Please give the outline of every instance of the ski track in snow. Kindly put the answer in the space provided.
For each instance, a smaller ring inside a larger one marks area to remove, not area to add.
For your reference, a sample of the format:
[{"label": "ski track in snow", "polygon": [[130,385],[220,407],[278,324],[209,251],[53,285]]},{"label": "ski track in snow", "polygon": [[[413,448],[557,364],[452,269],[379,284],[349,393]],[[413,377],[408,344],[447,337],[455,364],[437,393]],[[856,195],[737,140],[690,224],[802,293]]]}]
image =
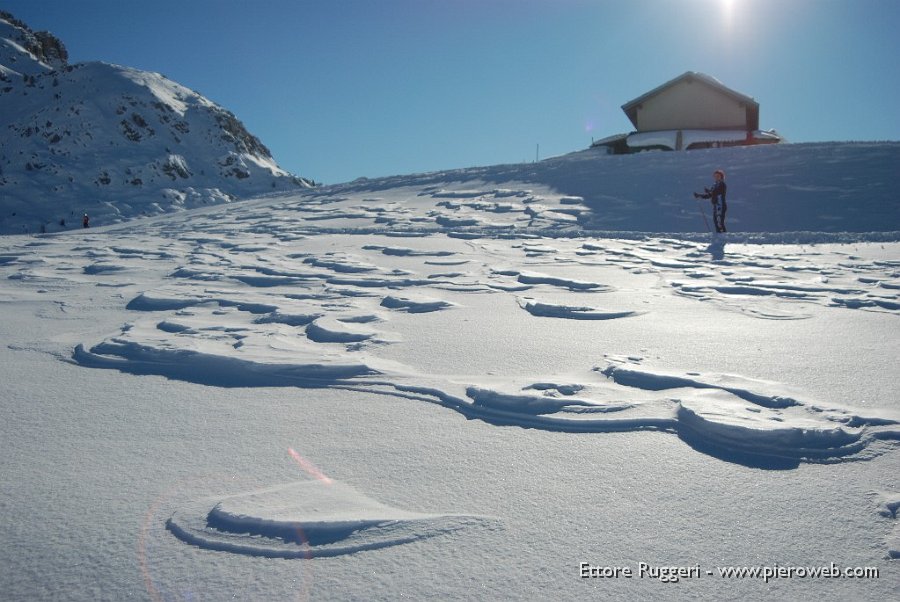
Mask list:
[{"label": "ski track in snow", "polygon": [[[380,356],[380,348],[404,341],[397,326],[437,312],[456,312],[470,295],[487,295],[520,311],[522,329],[533,320],[639,320],[647,311],[627,304],[603,275],[655,277],[659,292],[760,319],[791,320],[811,318],[813,309],[900,313],[900,261],[866,261],[852,254],[806,248],[801,253],[751,245],[711,248],[691,240],[637,237],[632,239],[568,237],[581,212],[578,198],[542,196],[526,189],[409,190],[410,203],[377,202],[366,194],[314,192],[295,198],[249,202],[191,219],[178,216],[153,222],[134,232],[121,228],[75,236],[49,236],[0,248],[0,269],[6,278],[46,293],[81,285],[120,288],[127,304],[121,331],[75,346],[72,359],[83,366],[157,375],[215,386],[330,387],[384,393],[434,403],[492,424],[570,432],[659,431],[673,433],[695,449],[723,459],[768,468],[791,468],[802,462],[833,462],[868,458],[900,438],[900,419],[887,413],[845,408],[811,399],[787,385],[734,375],[660,369],[640,357],[607,357],[602,364],[577,366],[570,374],[518,379],[481,374],[436,378]],[[426,538],[485,522],[481,518],[409,513],[383,506],[345,487],[306,483],[217,500],[200,500],[176,512],[168,528],[184,541],[213,549],[280,558],[343,554]],[[313,520],[319,506],[343,509],[331,522]],[[332,235],[365,235],[363,245],[332,244]],[[298,490],[302,502],[276,516]],[[532,236],[549,228],[567,236]]]}]

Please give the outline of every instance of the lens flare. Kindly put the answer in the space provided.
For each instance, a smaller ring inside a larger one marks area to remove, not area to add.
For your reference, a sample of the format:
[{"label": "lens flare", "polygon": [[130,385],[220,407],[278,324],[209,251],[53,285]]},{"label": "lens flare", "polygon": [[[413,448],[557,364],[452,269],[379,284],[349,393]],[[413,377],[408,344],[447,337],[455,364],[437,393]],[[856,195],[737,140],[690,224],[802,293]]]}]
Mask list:
[{"label": "lens flare", "polygon": [[303,457],[296,451],[292,448],[288,448],[288,453],[307,474],[327,484],[331,484],[334,482],[313,464],[308,460]]}]

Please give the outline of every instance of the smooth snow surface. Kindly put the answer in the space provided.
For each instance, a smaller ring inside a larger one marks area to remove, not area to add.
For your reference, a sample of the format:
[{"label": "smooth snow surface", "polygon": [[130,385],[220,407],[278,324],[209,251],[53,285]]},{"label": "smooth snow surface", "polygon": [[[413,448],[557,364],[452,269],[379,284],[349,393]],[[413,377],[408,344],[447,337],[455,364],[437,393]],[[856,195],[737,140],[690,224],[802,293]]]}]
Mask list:
[{"label": "smooth snow surface", "polygon": [[[752,149],[629,156],[614,180],[608,158],[585,152],[504,173],[503,167],[356,182],[70,233],[0,238],[0,370],[3,392],[0,588],[8,599],[518,599],[750,599],[889,600],[898,594],[898,523],[900,412],[896,358],[900,356],[900,243],[893,228],[898,203],[880,209],[886,228],[876,231],[848,203],[880,192],[881,179],[853,178],[808,216],[822,225],[826,211],[842,214],[827,232],[773,228],[716,237],[703,233],[663,234],[667,210],[644,214],[628,202],[601,210],[596,190],[626,188],[636,173],[653,173],[693,155],[704,165],[733,161],[755,175],[756,194],[764,199],[768,165],[798,165],[800,156],[869,156],[869,175],[888,171],[895,144]],[[718,567],[821,567],[877,568],[878,578],[721,578]],[[677,583],[637,573],[641,564],[698,570]],[[634,577],[581,578],[581,566],[631,568]],[[661,227],[602,233],[588,225],[646,221]],[[734,202],[734,224],[767,219]],[[589,185],[589,165],[607,179]],[[687,214],[702,228],[695,204]]]}]

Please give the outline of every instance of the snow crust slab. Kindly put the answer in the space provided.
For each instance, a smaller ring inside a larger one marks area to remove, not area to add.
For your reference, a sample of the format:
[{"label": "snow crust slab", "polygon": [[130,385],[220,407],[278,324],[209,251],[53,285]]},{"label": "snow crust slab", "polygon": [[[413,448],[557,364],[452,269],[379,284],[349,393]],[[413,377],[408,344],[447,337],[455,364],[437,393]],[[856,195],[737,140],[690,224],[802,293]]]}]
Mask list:
[{"label": "snow crust slab", "polygon": [[286,484],[220,498],[204,498],[188,504],[176,511],[165,525],[173,534],[184,541],[202,548],[255,556],[282,558],[304,558],[338,556],[403,544],[448,534],[469,527],[488,524],[489,520],[481,517],[428,514],[406,511],[383,504],[363,494],[346,484],[328,479],[320,479]]}]

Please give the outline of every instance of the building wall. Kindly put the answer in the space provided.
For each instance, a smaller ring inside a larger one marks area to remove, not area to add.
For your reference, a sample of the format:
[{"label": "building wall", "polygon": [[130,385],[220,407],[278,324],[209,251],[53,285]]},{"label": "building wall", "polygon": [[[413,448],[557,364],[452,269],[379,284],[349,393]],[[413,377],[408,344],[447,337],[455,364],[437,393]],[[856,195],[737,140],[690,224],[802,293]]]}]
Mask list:
[{"label": "building wall", "polygon": [[746,105],[700,82],[681,81],[643,102],[637,113],[638,131],[693,129],[746,129],[747,123]]}]

